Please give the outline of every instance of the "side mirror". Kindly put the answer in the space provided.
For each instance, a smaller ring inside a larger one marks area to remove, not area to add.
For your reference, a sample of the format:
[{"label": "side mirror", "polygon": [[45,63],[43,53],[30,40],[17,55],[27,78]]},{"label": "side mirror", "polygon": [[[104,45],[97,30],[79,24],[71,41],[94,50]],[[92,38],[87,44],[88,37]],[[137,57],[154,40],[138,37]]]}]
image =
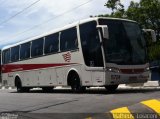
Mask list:
[{"label": "side mirror", "polygon": [[156,36],[156,34],[154,30],[152,30],[151,33],[152,38],[152,42],[156,42],[157,41]]},{"label": "side mirror", "polygon": [[157,40],[155,31],[151,29],[143,29],[144,33],[148,34],[151,38],[152,40],[152,42],[156,42]]},{"label": "side mirror", "polygon": [[102,34],[104,39],[109,39],[109,35],[108,26],[106,25],[97,25],[97,28],[102,30]]}]

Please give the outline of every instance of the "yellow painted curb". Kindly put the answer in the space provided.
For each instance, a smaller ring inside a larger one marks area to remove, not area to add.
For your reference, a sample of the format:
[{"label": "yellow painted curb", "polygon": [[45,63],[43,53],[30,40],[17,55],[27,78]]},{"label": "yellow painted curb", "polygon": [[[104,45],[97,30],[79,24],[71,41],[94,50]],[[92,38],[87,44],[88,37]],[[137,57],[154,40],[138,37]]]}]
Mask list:
[{"label": "yellow painted curb", "polygon": [[147,106],[148,107],[153,110],[160,116],[160,101],[156,100],[157,99],[153,99],[151,100],[143,101],[141,102],[142,104]]},{"label": "yellow painted curb", "polygon": [[134,119],[133,115],[131,113],[127,107],[123,107],[121,108],[115,109],[109,112],[113,113],[112,114],[114,119]]}]

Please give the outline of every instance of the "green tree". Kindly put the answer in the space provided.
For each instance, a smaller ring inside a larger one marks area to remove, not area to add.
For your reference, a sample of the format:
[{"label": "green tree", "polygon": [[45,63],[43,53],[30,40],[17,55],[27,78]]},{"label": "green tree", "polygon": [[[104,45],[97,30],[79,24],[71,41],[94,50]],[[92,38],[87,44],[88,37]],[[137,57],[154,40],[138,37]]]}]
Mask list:
[{"label": "green tree", "polygon": [[146,16],[146,20],[144,21],[148,24],[144,24],[147,26],[145,27],[150,27],[156,30],[158,30],[160,27],[160,1],[158,0],[141,0],[140,3],[140,7],[143,12]]},{"label": "green tree", "polygon": [[[121,4],[120,0],[108,0],[107,4],[106,2],[105,5],[106,7],[111,9],[112,11],[111,15],[113,15],[114,17],[115,13],[117,14],[123,12],[124,12],[124,5]],[[117,12],[119,13],[116,13]]]},{"label": "green tree", "polygon": [[[156,34],[160,34],[160,0],[140,0],[140,2],[137,2],[131,1],[129,6],[125,11],[124,7],[125,6],[121,4],[120,0],[108,0],[105,4],[106,7],[112,10],[112,12],[111,14],[101,15],[97,15],[99,16],[108,17],[112,17],[125,18],[133,20],[138,22],[142,27],[142,28],[153,29],[158,33]],[[148,45],[148,49],[149,59],[152,60],[160,59],[160,41],[159,41],[155,43],[150,43],[152,44]]]},{"label": "green tree", "polygon": [[[133,2],[133,1],[131,2],[129,7],[128,8],[125,13],[128,19],[131,19],[136,21],[144,28],[148,28],[146,29],[150,28],[153,29],[158,33],[156,34],[160,34],[160,1],[158,0],[141,0],[140,3]],[[148,51],[148,56],[151,61],[154,60],[160,60],[160,41],[155,42],[157,43],[151,43],[149,44],[147,49]]]},{"label": "green tree", "polygon": [[[140,13],[141,9],[140,11],[140,7],[139,3],[138,3],[131,1],[129,6],[127,10],[126,12],[125,10],[125,13],[128,19],[134,20],[140,23],[141,19],[143,15],[141,14]],[[145,16],[145,15],[144,14],[144,16]]]},{"label": "green tree", "polygon": [[160,31],[160,1],[158,0],[141,0],[140,3],[138,3],[131,1],[130,5],[126,11],[126,14],[127,18],[134,20],[138,22],[145,28],[151,28],[157,31]]},{"label": "green tree", "polygon": [[131,1],[129,6],[127,10],[124,9],[124,5],[119,1],[121,0],[108,0],[105,4],[106,7],[112,10],[112,14],[102,15],[100,16],[114,17],[125,18],[137,21],[142,27],[147,28],[151,28],[157,31],[159,35],[160,31],[160,0],[140,0],[139,4],[138,2]]}]

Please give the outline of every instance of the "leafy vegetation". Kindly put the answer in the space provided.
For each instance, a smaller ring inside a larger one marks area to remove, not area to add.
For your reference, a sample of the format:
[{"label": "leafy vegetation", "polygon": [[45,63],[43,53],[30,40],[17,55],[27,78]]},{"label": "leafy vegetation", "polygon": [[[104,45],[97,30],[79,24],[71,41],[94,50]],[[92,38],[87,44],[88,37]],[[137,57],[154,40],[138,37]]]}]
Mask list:
[{"label": "leafy vegetation", "polygon": [[[155,30],[157,35],[158,36],[160,35],[160,0],[140,0],[139,4],[138,2],[131,1],[129,6],[125,11],[124,6],[120,1],[121,0],[108,0],[105,4],[106,7],[112,10],[112,13],[110,14],[99,15],[97,16],[104,17],[110,17],[121,18],[134,20],[138,22],[141,26],[142,28],[151,29]],[[148,51],[148,56],[151,61],[156,60],[160,60],[160,37],[158,37],[157,36],[157,41],[158,42],[154,43],[149,42],[147,49]]]}]

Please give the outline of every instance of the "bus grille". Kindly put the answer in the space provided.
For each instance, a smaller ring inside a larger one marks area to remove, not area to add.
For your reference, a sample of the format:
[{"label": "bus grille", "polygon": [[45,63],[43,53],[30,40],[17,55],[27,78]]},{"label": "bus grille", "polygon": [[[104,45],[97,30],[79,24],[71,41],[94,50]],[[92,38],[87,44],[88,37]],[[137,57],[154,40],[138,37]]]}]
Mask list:
[{"label": "bus grille", "polygon": [[144,69],[120,69],[121,73],[128,74],[137,74],[145,72],[144,71]]}]

